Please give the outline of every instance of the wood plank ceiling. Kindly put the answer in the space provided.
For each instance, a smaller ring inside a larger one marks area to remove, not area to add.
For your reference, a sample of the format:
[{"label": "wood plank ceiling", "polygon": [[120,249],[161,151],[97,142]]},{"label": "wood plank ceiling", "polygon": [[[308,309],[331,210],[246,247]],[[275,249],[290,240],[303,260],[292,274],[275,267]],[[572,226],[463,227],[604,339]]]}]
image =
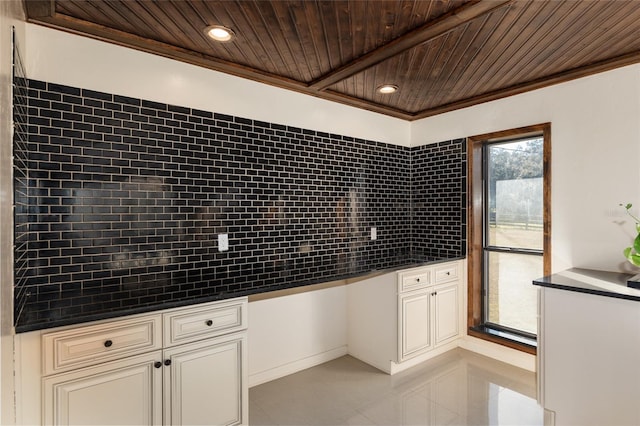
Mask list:
[{"label": "wood plank ceiling", "polygon": [[[511,95],[626,65],[640,62],[640,0],[563,1],[483,0],[374,0],[296,1],[230,0],[25,0],[28,21],[137,49],[292,90],[409,120],[413,120]],[[208,39],[203,29],[210,25],[223,25],[232,29],[237,36],[230,42],[220,43]],[[386,82],[399,87],[397,93],[382,95],[375,89]]]}]

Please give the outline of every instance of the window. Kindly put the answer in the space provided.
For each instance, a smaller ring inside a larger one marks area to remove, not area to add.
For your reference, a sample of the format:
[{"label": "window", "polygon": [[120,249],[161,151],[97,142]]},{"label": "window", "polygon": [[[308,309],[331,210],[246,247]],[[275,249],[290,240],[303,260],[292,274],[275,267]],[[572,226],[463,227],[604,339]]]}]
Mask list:
[{"label": "window", "polygon": [[531,352],[535,351],[537,328],[537,293],[531,281],[550,272],[550,237],[549,202],[550,174],[549,169],[550,147],[550,125],[541,125],[470,138],[469,149],[471,207],[469,211],[469,239],[470,243],[469,264],[469,334]]}]

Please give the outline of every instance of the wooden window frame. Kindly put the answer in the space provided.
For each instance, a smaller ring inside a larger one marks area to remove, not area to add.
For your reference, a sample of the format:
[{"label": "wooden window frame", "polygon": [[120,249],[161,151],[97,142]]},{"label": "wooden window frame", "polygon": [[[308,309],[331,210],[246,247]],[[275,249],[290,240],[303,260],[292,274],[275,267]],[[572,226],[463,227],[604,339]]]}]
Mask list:
[{"label": "wooden window frame", "polygon": [[468,227],[468,306],[467,317],[468,335],[532,354],[536,354],[536,348],[513,340],[501,337],[478,330],[483,324],[483,296],[482,292],[483,270],[483,204],[482,147],[489,142],[498,142],[539,134],[543,134],[543,273],[548,276],[551,272],[551,169],[550,165],[551,155],[551,123],[544,123],[535,125],[469,137],[467,141],[468,168],[467,173],[468,179],[468,215],[467,219]]}]

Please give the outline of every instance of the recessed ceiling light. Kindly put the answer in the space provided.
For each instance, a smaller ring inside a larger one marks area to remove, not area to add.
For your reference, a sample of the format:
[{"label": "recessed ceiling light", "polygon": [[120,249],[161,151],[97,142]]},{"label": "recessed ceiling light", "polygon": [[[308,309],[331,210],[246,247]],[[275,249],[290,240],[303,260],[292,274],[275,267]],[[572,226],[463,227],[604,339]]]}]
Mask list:
[{"label": "recessed ceiling light", "polygon": [[214,26],[210,26],[205,29],[205,34],[214,40],[224,42],[232,40],[236,34],[231,29],[220,25],[216,25]]},{"label": "recessed ceiling light", "polygon": [[399,89],[397,85],[389,84],[385,84],[380,86],[376,89],[378,93],[385,94],[390,94],[395,92]]}]

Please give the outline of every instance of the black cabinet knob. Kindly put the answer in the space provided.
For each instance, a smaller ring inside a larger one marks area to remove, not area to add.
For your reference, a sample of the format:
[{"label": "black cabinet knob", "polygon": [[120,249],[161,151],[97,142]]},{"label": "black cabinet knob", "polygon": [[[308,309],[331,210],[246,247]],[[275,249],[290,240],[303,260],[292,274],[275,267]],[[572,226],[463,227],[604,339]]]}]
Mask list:
[{"label": "black cabinet knob", "polygon": [[416,281],[419,282],[420,282],[420,278],[416,278]]},{"label": "black cabinet knob", "polygon": [[104,342],[104,346],[108,348],[112,346],[113,344],[112,340],[107,340]]},{"label": "black cabinet knob", "polygon": [[155,369],[156,368],[160,368],[162,366],[162,362],[158,361],[157,360],[154,364]]},{"label": "black cabinet knob", "polygon": [[207,320],[206,323],[207,326],[211,326],[213,325],[213,321],[211,320]]},{"label": "black cabinet knob", "polygon": [[170,366],[171,365],[171,361],[170,359],[166,359],[164,362],[165,367],[166,366]]}]

